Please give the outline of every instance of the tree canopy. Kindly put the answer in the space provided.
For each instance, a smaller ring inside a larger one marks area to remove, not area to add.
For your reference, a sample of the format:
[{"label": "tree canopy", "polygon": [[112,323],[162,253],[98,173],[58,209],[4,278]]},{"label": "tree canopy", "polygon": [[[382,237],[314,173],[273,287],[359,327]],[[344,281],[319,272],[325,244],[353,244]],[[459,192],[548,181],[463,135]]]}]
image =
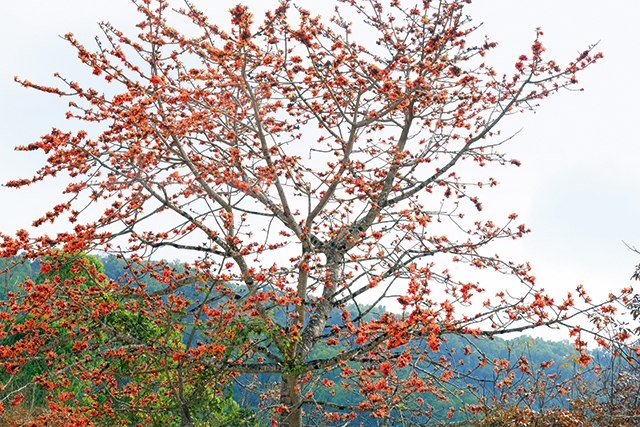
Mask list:
[{"label": "tree canopy", "polygon": [[[230,8],[231,30],[223,30],[187,1],[178,12],[195,26],[184,34],[170,25],[170,6],[165,1],[134,1],[141,18],[136,39],[106,23],[95,53],[69,34],[65,36],[91,74],[105,78],[105,91],[60,77],[61,87],[46,87],[18,79],[23,86],[73,98],[67,118],[103,125],[101,133],[66,132],[57,128],[21,150],[43,150],[49,158],[35,176],[7,183],[17,188],[54,178],[68,181],[64,199],[33,224],[70,222],[72,227],[53,236],[1,235],[0,256],[33,260],[65,253],[65,262],[48,262],[43,282],[26,280],[20,292],[8,294],[1,307],[5,334],[17,337],[1,345],[3,366],[15,373],[28,361],[41,360],[48,368],[24,387],[46,386],[50,413],[40,418],[82,425],[171,422],[181,426],[268,423],[281,426],[346,423],[356,417],[393,424],[473,418],[497,403],[474,393],[474,370],[488,363],[500,372],[502,363],[480,356],[459,364],[458,355],[476,353],[476,340],[551,325],[567,328],[578,350],[577,364],[590,362],[574,317],[588,313],[601,344],[619,298],[625,299],[631,288],[605,301],[592,301],[581,286],[564,297],[550,296],[537,285],[528,263],[496,255],[490,244],[499,239],[515,240],[530,232],[514,212],[494,221],[483,216],[480,190],[498,184],[471,165],[521,165],[501,151],[500,124],[512,114],[536,108],[540,100],[577,84],[577,75],[602,57],[589,46],[565,66],[545,58],[540,28],[529,50],[518,58],[512,75],[499,75],[484,59],[497,43],[478,40],[463,8],[468,1],[444,0],[405,5],[398,1],[338,1],[334,16],[323,18],[283,0],[258,23],[245,5]],[[459,264],[512,277],[508,290],[495,293],[460,273]],[[244,412],[227,400],[235,418],[223,420],[204,409],[228,394],[235,384],[250,396]],[[128,270],[118,279],[110,278],[81,255],[93,251],[116,255]],[[165,247],[181,253],[182,266],[152,259]],[[89,383],[83,391],[68,391],[70,375]],[[20,388],[3,399],[18,406],[24,392]],[[351,399],[335,399],[335,387],[354,392]],[[377,306],[399,303],[401,312],[379,311]],[[508,376],[497,387],[509,387]]]}]

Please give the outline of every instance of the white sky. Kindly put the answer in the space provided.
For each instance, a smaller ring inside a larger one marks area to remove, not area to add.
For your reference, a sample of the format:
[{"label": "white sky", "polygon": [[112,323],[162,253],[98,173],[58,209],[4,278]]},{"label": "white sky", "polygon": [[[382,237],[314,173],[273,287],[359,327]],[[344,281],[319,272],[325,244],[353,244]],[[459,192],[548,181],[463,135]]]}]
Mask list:
[{"label": "white sky", "polygon": [[[512,117],[505,129],[524,130],[502,150],[522,161],[522,168],[491,168],[484,177],[492,176],[501,183],[497,188],[480,192],[485,209],[499,224],[512,211],[534,231],[528,237],[495,250],[506,258],[531,261],[538,284],[553,292],[572,290],[580,283],[595,295],[603,295],[629,285],[629,278],[640,258],[624,246],[621,240],[640,248],[640,146],[637,126],[639,111],[640,88],[636,75],[640,67],[635,45],[639,39],[640,1],[624,0],[608,3],[591,0],[477,0],[467,8],[475,23],[484,23],[479,31],[500,45],[486,61],[511,74],[518,55],[529,52],[537,26],[543,27],[547,58],[555,58],[562,66],[590,44],[601,40],[598,48],[606,58],[578,76],[584,92],[564,92],[544,101],[536,114],[529,113]],[[53,127],[67,129],[71,124],[64,120],[68,100],[26,89],[13,82],[14,74],[44,85],[55,85],[54,71],[73,80],[88,81],[88,71],[76,58],[74,49],[57,36],[71,31],[88,47],[93,46],[92,36],[98,34],[97,21],[110,21],[130,35],[135,34],[133,26],[139,19],[132,4],[126,0],[0,0],[0,51],[3,55],[0,68],[0,182],[31,176],[44,159],[42,154],[13,152],[13,146],[30,144]],[[30,226],[31,222],[63,199],[59,193],[61,186],[50,182],[18,191],[0,186],[0,231],[7,233]],[[228,23],[227,10],[237,2],[224,0],[193,1],[207,12],[212,21]],[[276,1],[243,1],[259,15],[258,11],[275,7]],[[301,0],[296,3],[314,12],[320,4],[326,9],[329,2]]]}]

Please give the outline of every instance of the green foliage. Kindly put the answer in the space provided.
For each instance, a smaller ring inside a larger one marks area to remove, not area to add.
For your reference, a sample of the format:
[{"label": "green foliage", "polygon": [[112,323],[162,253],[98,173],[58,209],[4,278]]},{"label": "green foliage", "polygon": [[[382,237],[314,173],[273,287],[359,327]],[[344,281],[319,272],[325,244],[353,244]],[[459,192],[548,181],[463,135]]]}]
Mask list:
[{"label": "green foliage", "polygon": [[[69,254],[58,251],[54,251],[53,253],[44,257],[40,262],[40,272],[34,282],[40,284],[46,281],[54,281],[57,275],[63,283],[69,284],[73,282],[82,284],[86,281],[93,284],[95,283],[99,275],[103,275],[105,271],[102,263],[100,259],[94,255],[87,254],[83,253]],[[77,280],[80,278],[87,279],[84,281]]]},{"label": "green foliage", "polygon": [[[183,387],[181,391],[196,426],[209,427],[224,425],[234,427],[258,425],[250,421],[253,410],[241,408],[234,399],[230,379],[206,368],[200,370],[185,383],[179,369],[172,369],[181,362],[141,354],[138,358],[121,359],[108,356],[90,359],[79,367],[64,374],[68,381],[63,389],[76,399],[66,404],[89,408],[101,405],[107,398],[113,402],[114,416],[123,422],[155,426],[179,426],[181,421],[177,411],[176,383],[182,382]],[[8,266],[0,277],[6,284],[4,292],[24,293],[24,282],[28,277],[37,275],[34,281],[36,285],[51,283],[74,292],[92,292],[96,298],[113,307],[104,318],[104,323],[143,342],[160,341],[181,351],[186,350],[182,331],[155,322],[140,309],[132,309],[109,292],[106,280],[116,280],[141,269],[140,265],[131,265],[114,256],[99,257],[82,253],[68,254],[56,251],[40,260],[41,269],[32,269],[30,264],[14,259],[0,259],[1,265]],[[0,382],[6,386],[1,395],[6,395],[32,382],[33,378],[43,378],[52,383],[59,381],[55,367],[35,358],[22,364],[15,373],[0,372]],[[225,342],[230,352],[234,351],[256,333],[261,333],[265,327],[258,320],[241,318]],[[57,347],[63,364],[72,364],[84,356],[73,349],[74,340]],[[30,400],[38,407],[46,407],[49,392],[43,384],[32,383]],[[53,320],[50,326],[58,332],[52,339],[68,336],[71,330],[68,322]],[[98,372],[107,368],[111,370],[113,376],[103,381],[91,381],[87,376],[92,372]],[[148,281],[147,290],[159,289],[164,285],[147,272],[139,277]],[[10,333],[0,342],[4,346],[10,346],[22,339],[24,334]],[[130,393],[123,393],[128,385],[147,384],[135,392],[139,401],[132,402]],[[180,271],[182,264],[173,261],[171,268]],[[26,313],[20,323],[26,322],[32,315]]]},{"label": "green foliage", "polygon": [[[99,274],[103,274],[102,264],[95,256],[78,253],[73,255],[54,252],[39,261],[40,268],[36,269],[26,262],[20,262],[14,258],[1,260],[1,264],[11,266],[4,274],[10,275],[11,283],[7,287],[7,291],[19,296],[28,293],[24,282],[33,275],[37,274],[33,282],[36,287],[28,292],[34,294],[51,292],[51,290],[39,290],[37,286],[48,282],[81,289],[96,285]],[[0,372],[0,383],[6,384],[2,394],[6,395],[28,384],[33,384],[29,392],[32,402],[38,406],[45,406],[48,384],[54,384],[59,380],[56,367],[37,356],[26,360],[13,370]],[[4,329],[7,336],[0,342],[3,347],[18,345],[26,338],[26,333],[16,332],[16,329],[37,317],[31,313],[24,313],[13,326],[5,325]],[[75,363],[80,355],[74,345],[76,341],[68,340],[59,346],[56,350],[63,365]],[[67,321],[64,325],[61,321],[51,318],[50,327],[56,334],[43,337],[51,343],[69,337],[72,328]],[[72,370],[67,373],[70,380],[65,390],[77,396],[84,395],[83,390],[92,383],[75,376]],[[33,383],[33,378],[43,378],[44,382]]]},{"label": "green foliage", "polygon": [[34,277],[38,274],[36,270],[33,269],[30,261],[19,256],[7,258],[0,258],[0,295],[2,299],[5,299],[8,292],[17,292],[19,284],[24,282],[27,277]]}]

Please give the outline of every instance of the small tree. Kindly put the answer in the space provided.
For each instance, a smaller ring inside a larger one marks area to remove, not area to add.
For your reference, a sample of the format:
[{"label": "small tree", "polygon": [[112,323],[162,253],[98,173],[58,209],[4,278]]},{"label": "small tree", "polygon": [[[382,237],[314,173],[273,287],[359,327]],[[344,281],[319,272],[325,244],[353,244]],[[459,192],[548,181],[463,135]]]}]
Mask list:
[{"label": "small tree", "polygon": [[[172,398],[165,413],[185,426],[203,421],[185,390],[203,387],[219,392],[230,378],[256,396],[251,405],[257,412],[251,417],[286,426],[377,418],[393,422],[457,417],[447,401],[457,399],[471,414],[482,406],[467,399],[473,389],[465,366],[458,366],[453,356],[437,353],[448,334],[461,335],[469,342],[456,354],[473,352],[473,339],[565,322],[580,312],[610,306],[591,303],[582,289],[557,302],[536,285],[528,263],[511,262],[484,248],[495,239],[517,239],[530,231],[512,215],[497,223],[482,217],[478,189],[497,185],[495,179],[462,179],[463,164],[521,164],[499,151],[498,124],[509,115],[534,108],[539,100],[577,83],[576,74],[602,57],[589,47],[565,67],[544,58],[540,29],[529,52],[517,58],[514,75],[499,76],[484,58],[497,44],[489,41],[472,44],[473,29],[464,13],[465,0],[424,1],[407,8],[395,0],[388,6],[377,1],[339,1],[335,15],[326,21],[283,0],[256,28],[250,11],[242,4],[231,9],[231,31],[223,31],[189,3],[179,13],[197,26],[200,36],[184,36],[166,23],[166,2],[135,1],[143,18],[137,41],[102,22],[104,37],[93,54],[69,34],[65,36],[94,75],[104,77],[115,96],[60,78],[66,88],[49,88],[19,79],[24,86],[77,99],[67,117],[105,124],[97,136],[55,130],[21,150],[44,150],[49,162],[32,178],[7,183],[16,189],[53,176],[68,176],[67,199],[35,222],[36,226],[68,214],[74,230],[53,237],[3,236],[2,255],[11,256],[23,249],[32,259],[59,248],[68,253],[98,249],[127,258],[131,271],[120,280],[102,281],[90,290],[76,293],[52,281],[45,282],[36,302],[32,285],[5,303],[5,325],[15,325],[16,315],[46,303],[33,330],[74,316],[75,364],[59,358],[54,344],[33,339],[22,347],[3,346],[3,364],[18,369],[23,360],[44,355],[60,374],[73,370],[105,388],[78,416],[63,411],[76,397],[54,390],[50,397],[52,413],[84,423],[113,420],[118,400],[143,411],[155,397],[140,390],[154,390]],[[507,292],[483,296],[484,288],[450,267],[451,262],[512,275],[514,283]],[[109,321],[120,306],[158,326],[158,334],[140,334]],[[179,249],[186,264],[183,273],[149,259],[161,248]],[[350,401],[318,400],[318,389],[335,393],[337,388],[355,392]],[[388,300],[401,305],[402,313],[367,314]],[[117,382],[117,366],[130,366],[133,382]],[[85,202],[104,209],[99,218],[81,214]],[[83,358],[109,360],[97,371],[82,365]],[[162,290],[147,290],[146,276],[164,283]],[[183,336],[177,343],[170,338],[175,330]],[[323,357],[314,358],[314,349],[323,347]],[[586,302],[580,309],[574,308],[575,299]],[[51,389],[64,390],[62,380]],[[158,383],[161,373],[171,380]]]}]

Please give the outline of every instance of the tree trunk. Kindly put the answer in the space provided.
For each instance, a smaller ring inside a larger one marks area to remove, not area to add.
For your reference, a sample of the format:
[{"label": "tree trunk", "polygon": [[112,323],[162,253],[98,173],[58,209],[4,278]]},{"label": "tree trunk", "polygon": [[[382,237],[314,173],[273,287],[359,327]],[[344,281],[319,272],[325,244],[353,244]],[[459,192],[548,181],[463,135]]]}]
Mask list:
[{"label": "tree trunk", "polygon": [[194,427],[194,425],[191,419],[191,417],[189,409],[187,405],[183,403],[181,403],[181,427]]},{"label": "tree trunk", "polygon": [[283,410],[280,416],[279,427],[302,427],[302,407],[298,406],[301,400],[301,397],[296,389],[298,375],[286,374],[281,376],[280,393],[280,403],[286,406],[289,410]]}]

